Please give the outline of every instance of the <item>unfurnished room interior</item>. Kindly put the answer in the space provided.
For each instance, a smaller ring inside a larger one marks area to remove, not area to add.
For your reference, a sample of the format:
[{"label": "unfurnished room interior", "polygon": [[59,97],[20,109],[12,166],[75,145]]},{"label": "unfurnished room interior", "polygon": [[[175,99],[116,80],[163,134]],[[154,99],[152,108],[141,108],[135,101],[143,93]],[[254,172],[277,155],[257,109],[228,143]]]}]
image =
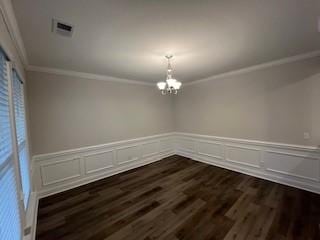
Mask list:
[{"label": "unfurnished room interior", "polygon": [[140,0],[0,0],[0,240],[320,240],[320,0]]}]

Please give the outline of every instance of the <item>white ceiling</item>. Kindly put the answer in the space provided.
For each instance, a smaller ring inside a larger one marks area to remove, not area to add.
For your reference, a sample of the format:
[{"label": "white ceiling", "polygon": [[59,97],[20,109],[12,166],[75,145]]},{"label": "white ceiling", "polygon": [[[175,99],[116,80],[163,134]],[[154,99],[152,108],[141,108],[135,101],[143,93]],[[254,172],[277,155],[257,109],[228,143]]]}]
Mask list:
[{"label": "white ceiling", "polygon": [[[141,81],[157,82],[164,79],[166,65],[164,54],[173,53],[175,57],[173,61],[174,76],[182,82],[187,82],[238,69],[274,60],[320,49],[320,34],[317,30],[317,23],[319,14],[319,0],[197,0],[69,0],[13,0],[13,5],[28,55],[29,64],[39,66],[57,68],[104,75]],[[51,21],[53,17],[74,25],[75,31],[72,38],[68,38],[51,33]]]}]

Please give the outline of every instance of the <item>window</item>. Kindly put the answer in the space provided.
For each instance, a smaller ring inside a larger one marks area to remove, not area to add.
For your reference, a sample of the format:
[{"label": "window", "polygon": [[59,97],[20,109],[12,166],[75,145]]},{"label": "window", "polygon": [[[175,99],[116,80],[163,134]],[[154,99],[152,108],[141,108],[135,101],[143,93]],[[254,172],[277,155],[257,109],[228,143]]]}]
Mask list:
[{"label": "window", "polygon": [[12,145],[12,141],[10,119],[9,92],[8,87],[8,70],[11,71],[7,65],[7,58],[0,48],[0,239],[13,240],[21,240],[21,219],[18,192],[19,192],[16,171],[16,166],[14,163],[14,157]]},{"label": "window", "polygon": [[30,194],[30,189],[29,162],[27,145],[26,140],[26,128],[25,113],[24,94],[23,83],[20,79],[16,71],[13,71],[13,97],[15,117],[16,132],[17,142],[18,156],[20,169],[20,173],[22,188],[24,199],[24,204],[26,210]]}]

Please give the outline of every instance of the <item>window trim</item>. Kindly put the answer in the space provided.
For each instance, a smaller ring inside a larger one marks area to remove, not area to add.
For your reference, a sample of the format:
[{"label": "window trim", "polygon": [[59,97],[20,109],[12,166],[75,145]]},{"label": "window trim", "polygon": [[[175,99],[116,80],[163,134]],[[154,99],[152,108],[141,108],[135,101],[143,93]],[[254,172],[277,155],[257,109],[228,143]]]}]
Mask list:
[{"label": "window trim", "polygon": [[9,108],[10,123],[12,140],[13,159],[15,175],[17,183],[19,205],[19,209],[21,220],[20,218],[21,224],[21,234],[22,232],[23,234],[26,223],[26,212],[24,208],[23,200],[22,181],[20,173],[20,165],[18,155],[18,145],[16,131],[16,125],[14,108],[13,89],[13,71],[12,62],[8,61],[7,61],[8,83]]},{"label": "window trim", "polygon": [[[17,149],[17,158],[19,166],[19,171],[21,190],[23,206],[23,208],[25,211],[25,216],[27,213],[28,208],[29,210],[30,204],[30,200],[31,194],[33,189],[32,188],[31,173],[32,175],[31,166],[31,161],[28,140],[28,130],[27,119],[26,102],[25,89],[25,85],[19,74],[19,72],[12,65],[11,76],[11,83],[10,83],[12,88],[11,92],[12,98],[12,104],[13,114],[14,126],[15,126],[14,130],[15,142]],[[18,78],[17,79],[22,85],[22,93],[18,93],[22,95],[23,99],[24,111],[25,137],[24,142],[19,145],[18,139],[18,135],[16,127],[16,116],[15,111],[14,94],[15,96],[14,87],[14,74],[16,74]],[[29,163],[28,163],[30,191],[29,193],[28,202],[27,206],[25,208],[24,199],[24,195],[22,183],[21,169],[20,162],[20,145],[24,145]]]},{"label": "window trim", "polygon": [[[11,137],[12,151],[12,155],[11,160],[5,160],[9,163],[4,164],[4,169],[10,164],[9,161],[13,161],[12,162],[16,183],[17,197],[19,208],[21,234],[20,239],[24,239],[25,228],[27,228],[27,213],[31,206],[30,203],[30,198],[32,194],[34,187],[32,181],[32,164],[30,156],[29,134],[28,123],[28,116],[26,104],[27,102],[25,91],[25,79],[23,75],[21,75],[19,69],[16,68],[14,62],[11,61],[8,55],[0,43],[0,52],[5,56],[6,68],[7,72],[8,90],[9,116],[10,129]],[[23,85],[23,93],[25,116],[25,145],[29,162],[29,174],[30,190],[30,194],[28,204],[25,209],[24,200],[24,196],[23,192],[21,175],[20,170],[19,153],[19,149],[17,136],[16,121],[15,117],[14,94],[14,86],[13,88],[14,81],[13,77],[14,71],[15,71]]]}]

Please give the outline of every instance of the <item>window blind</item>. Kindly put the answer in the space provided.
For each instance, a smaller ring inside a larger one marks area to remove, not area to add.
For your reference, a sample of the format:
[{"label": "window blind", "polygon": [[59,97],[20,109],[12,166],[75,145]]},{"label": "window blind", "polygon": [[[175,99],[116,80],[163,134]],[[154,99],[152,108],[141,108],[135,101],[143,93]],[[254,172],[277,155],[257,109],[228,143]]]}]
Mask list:
[{"label": "window blind", "polygon": [[13,159],[12,140],[10,124],[9,101],[8,85],[7,62],[6,55],[0,50],[0,240],[21,240],[21,228],[18,192]]},{"label": "window blind", "polygon": [[22,188],[23,193],[24,197],[24,203],[25,209],[27,208],[31,189],[30,183],[29,168],[29,163],[28,152],[26,142],[26,121],[25,114],[24,93],[23,84],[18,75],[16,71],[13,71],[13,97],[15,117],[16,130],[16,134],[18,147],[18,153],[20,172]]}]

